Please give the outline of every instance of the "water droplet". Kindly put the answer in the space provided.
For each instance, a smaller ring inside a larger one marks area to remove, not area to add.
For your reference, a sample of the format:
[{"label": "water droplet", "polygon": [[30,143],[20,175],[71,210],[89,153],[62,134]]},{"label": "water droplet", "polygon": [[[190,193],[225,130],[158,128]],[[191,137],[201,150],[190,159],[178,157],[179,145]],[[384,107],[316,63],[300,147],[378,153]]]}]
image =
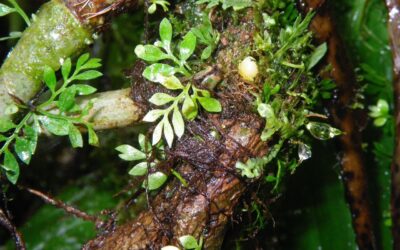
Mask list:
[{"label": "water droplet", "polygon": [[312,154],[311,147],[309,145],[302,143],[300,143],[298,149],[298,155],[300,162],[304,162],[303,161],[308,159],[311,158]]},{"label": "water droplet", "polygon": [[321,140],[325,140],[330,139],[334,137],[342,134],[342,132],[338,129],[331,127],[329,124],[317,122],[309,122],[306,126],[307,130],[308,129],[312,136],[313,136],[317,139]]}]

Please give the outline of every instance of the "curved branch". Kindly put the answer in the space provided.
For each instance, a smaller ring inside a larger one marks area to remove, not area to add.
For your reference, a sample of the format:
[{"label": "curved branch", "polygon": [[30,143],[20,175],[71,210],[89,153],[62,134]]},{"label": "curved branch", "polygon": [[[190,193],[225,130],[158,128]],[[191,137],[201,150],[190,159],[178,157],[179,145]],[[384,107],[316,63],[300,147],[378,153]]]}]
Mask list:
[{"label": "curved branch", "polygon": [[43,73],[44,66],[48,65],[57,70],[61,65],[64,59],[75,55],[92,43],[94,34],[106,25],[108,19],[112,16],[130,7],[139,5],[137,0],[88,0],[83,2],[75,0],[65,0],[65,4],[62,0],[53,0],[43,5],[36,14],[32,23],[24,32],[21,38],[15,48],[10,53],[0,69],[0,117],[5,115],[4,113],[5,107],[13,102],[10,94],[17,97],[22,101],[26,102],[33,98],[40,89],[42,85],[41,81]]}]

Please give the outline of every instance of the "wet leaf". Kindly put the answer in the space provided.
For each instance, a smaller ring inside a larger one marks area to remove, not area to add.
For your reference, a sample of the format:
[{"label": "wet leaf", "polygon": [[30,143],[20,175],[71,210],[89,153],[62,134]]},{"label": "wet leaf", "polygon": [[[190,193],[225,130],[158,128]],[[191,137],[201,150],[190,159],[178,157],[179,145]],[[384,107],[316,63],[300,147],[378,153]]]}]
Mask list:
[{"label": "wet leaf", "polygon": [[142,160],[146,158],[146,156],[144,153],[137,149],[129,145],[125,144],[126,145],[121,145],[117,147],[116,146],[116,150],[120,152],[119,157],[124,160],[127,161],[133,161]]},{"label": "wet leaf", "polygon": [[56,83],[57,83],[56,76],[54,71],[51,67],[46,65],[44,69],[43,78],[44,81],[47,87],[53,92],[55,91]]},{"label": "wet leaf", "polygon": [[161,21],[160,25],[159,30],[161,40],[163,43],[165,45],[169,47],[170,43],[171,43],[172,35],[172,26],[168,19],[166,18],[165,18]]},{"label": "wet leaf", "polygon": [[184,61],[186,61],[193,53],[195,49],[196,45],[196,36],[192,33],[194,32],[189,31],[183,38],[183,39],[179,46],[180,59]]},{"label": "wet leaf", "polygon": [[222,108],[220,103],[217,99],[209,97],[198,97],[197,99],[202,107],[207,111],[210,112],[221,112]]},{"label": "wet leaf", "polygon": [[179,241],[182,246],[186,249],[193,249],[198,248],[198,244],[196,239],[192,236],[190,235],[187,235],[179,237]]},{"label": "wet leaf", "polygon": [[135,49],[135,54],[140,58],[147,61],[152,62],[161,61],[159,60],[167,59],[169,56],[163,52],[162,53],[161,49],[153,45],[137,45]]},{"label": "wet leaf", "polygon": [[73,148],[83,147],[83,141],[82,136],[79,130],[71,123],[69,126],[69,137],[71,144]]},{"label": "wet leaf", "polygon": [[130,175],[135,176],[142,176],[146,174],[147,173],[148,163],[146,162],[141,162],[137,164],[129,171],[129,173]]},{"label": "wet leaf", "polygon": [[68,135],[69,131],[69,121],[65,120],[66,119],[61,119],[45,116],[38,116],[38,118],[42,125],[51,133],[55,135],[61,136]]},{"label": "wet leaf", "polygon": [[151,190],[155,190],[159,188],[164,184],[168,177],[164,173],[160,172],[156,172],[151,174],[148,176],[148,188],[151,192]]},{"label": "wet leaf", "polygon": [[185,127],[184,121],[182,116],[180,112],[177,107],[175,107],[173,113],[172,119],[172,123],[174,128],[175,134],[179,137],[177,138],[181,138],[184,133]]}]

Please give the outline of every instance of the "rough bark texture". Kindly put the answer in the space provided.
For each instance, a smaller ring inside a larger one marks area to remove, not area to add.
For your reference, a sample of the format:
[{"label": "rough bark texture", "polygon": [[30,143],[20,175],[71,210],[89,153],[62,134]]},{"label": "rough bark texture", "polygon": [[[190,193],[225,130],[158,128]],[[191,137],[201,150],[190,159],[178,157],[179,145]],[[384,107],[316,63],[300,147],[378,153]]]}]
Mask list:
[{"label": "rough bark texture", "polygon": [[[246,193],[246,182],[238,176],[235,170],[235,162],[244,161],[248,158],[264,155],[267,151],[267,144],[260,141],[260,134],[263,128],[263,120],[251,110],[250,102],[253,98],[245,84],[234,72],[237,64],[233,61],[241,57],[243,46],[251,46],[254,29],[252,22],[252,14],[250,10],[248,15],[239,22],[240,26],[235,26],[230,22],[221,39],[226,41],[219,50],[217,58],[218,69],[225,81],[224,85],[217,88],[215,95],[219,97],[223,107],[222,114],[211,114],[201,113],[196,120],[187,124],[185,134],[168,153],[168,161],[161,166],[167,173],[172,166],[189,182],[188,187],[184,187],[178,180],[172,179],[162,191],[151,201],[149,209],[141,214],[138,218],[119,227],[108,231],[86,244],[83,249],[158,249],[163,246],[170,245],[180,246],[177,240],[182,235],[192,235],[196,238],[205,237],[204,249],[219,249],[222,243],[225,230],[235,207],[238,203],[242,195]],[[139,79],[133,85],[134,100],[140,105],[148,106],[148,98],[157,91],[157,86]],[[212,131],[216,131],[220,136],[214,138]],[[143,69],[138,63],[138,73]]]},{"label": "rough bark texture", "polygon": [[391,209],[393,222],[392,227],[393,240],[394,244],[394,249],[400,249],[400,1],[396,0],[385,0],[388,11],[388,28],[392,50],[393,60],[393,76],[394,100],[395,112],[394,116],[395,120],[396,135],[394,156],[391,168]]},{"label": "rough bark texture", "polygon": [[355,119],[356,115],[354,111],[350,107],[354,100],[354,95],[356,88],[356,80],[353,69],[342,45],[342,42],[335,30],[334,24],[328,6],[324,0],[306,0],[301,2],[302,7],[313,9],[318,11],[311,25],[311,29],[315,31],[316,39],[321,42],[328,42],[328,54],[327,61],[332,67],[332,71],[328,73],[327,77],[335,80],[338,90],[337,94],[338,98],[330,109],[335,123],[344,133],[340,138],[341,147],[343,152],[342,162],[342,174],[344,182],[347,200],[350,206],[352,215],[353,225],[356,235],[357,243],[360,249],[376,249],[376,243],[374,234],[370,208],[368,192],[367,177],[363,160],[361,144],[361,134],[359,130]]},{"label": "rough bark texture", "polygon": [[118,15],[120,13],[138,6],[140,2],[137,0],[64,0],[64,2],[68,7],[71,11],[79,20],[90,28],[96,31],[102,30],[107,23],[111,17]]}]

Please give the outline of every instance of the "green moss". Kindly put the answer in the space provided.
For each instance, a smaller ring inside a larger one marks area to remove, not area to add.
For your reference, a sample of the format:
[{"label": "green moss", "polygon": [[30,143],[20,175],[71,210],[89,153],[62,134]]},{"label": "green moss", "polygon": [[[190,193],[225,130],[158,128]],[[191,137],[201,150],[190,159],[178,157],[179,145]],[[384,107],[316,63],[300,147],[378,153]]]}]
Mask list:
[{"label": "green moss", "polygon": [[42,86],[41,81],[44,66],[49,64],[54,70],[58,69],[65,58],[72,56],[92,42],[91,32],[79,22],[61,0],[54,0],[44,4],[34,18],[31,26],[27,28],[15,48],[11,51],[0,70],[0,116],[4,116],[4,107],[12,102],[8,93],[13,94],[23,101],[26,102],[34,96]]}]

